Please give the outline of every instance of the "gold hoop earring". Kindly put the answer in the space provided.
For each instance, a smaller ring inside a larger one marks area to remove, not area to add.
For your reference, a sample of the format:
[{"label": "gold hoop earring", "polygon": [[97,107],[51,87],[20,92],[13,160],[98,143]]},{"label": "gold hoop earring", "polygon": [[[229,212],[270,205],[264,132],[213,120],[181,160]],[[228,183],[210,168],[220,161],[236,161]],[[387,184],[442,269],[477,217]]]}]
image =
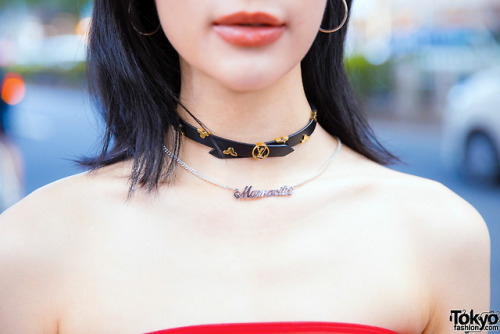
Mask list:
[{"label": "gold hoop earring", "polygon": [[332,33],[337,31],[341,29],[345,24],[347,20],[349,12],[349,9],[346,0],[342,0],[345,10],[345,14],[341,24],[337,27],[333,29],[330,30],[319,28],[319,31],[325,33]]},{"label": "gold hoop earring", "polygon": [[161,24],[159,24],[157,28],[152,32],[146,33],[140,31],[133,23],[131,18],[132,16],[132,5],[134,0],[130,0],[128,10],[129,20],[131,25],[136,32],[144,36],[151,36],[155,34],[160,30],[161,26]]}]

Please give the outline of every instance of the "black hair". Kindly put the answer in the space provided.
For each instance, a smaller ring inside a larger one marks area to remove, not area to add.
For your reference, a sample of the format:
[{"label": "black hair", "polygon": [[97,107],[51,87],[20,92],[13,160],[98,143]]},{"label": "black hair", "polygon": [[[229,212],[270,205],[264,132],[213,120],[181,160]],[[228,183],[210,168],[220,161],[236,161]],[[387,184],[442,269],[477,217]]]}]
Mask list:
[{"label": "black hair", "polygon": [[[155,31],[159,22],[154,0],[138,0],[128,3],[122,0],[95,0],[89,39],[87,66],[90,93],[105,122],[106,128],[102,143],[102,150],[98,156],[81,158],[78,162],[92,170],[133,158],[133,170],[130,176],[130,195],[138,185],[150,192],[156,190],[160,180],[171,175],[177,163],[163,153],[162,148],[166,135],[173,137],[173,153],[177,154],[181,145],[180,124],[176,109],[179,103],[180,85],[179,55],[161,31],[150,36],[139,34]],[[350,86],[344,67],[344,46],[347,26],[335,33],[319,33],[301,64],[304,87],[307,99],[318,109],[318,121],[325,130],[341,139],[344,144],[369,159],[381,164],[388,164],[399,160],[381,145],[364,118]],[[321,26],[326,29],[338,26],[344,16],[344,7],[341,0],[329,0]],[[347,0],[350,9],[353,0]]]}]

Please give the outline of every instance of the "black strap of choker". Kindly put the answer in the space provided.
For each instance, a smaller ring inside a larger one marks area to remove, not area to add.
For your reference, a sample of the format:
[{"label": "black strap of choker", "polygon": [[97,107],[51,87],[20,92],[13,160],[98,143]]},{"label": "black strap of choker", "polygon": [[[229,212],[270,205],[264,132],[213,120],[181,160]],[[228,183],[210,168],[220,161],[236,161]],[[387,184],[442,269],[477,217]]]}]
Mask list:
[{"label": "black strap of choker", "polygon": [[206,146],[213,148],[209,153],[214,156],[220,159],[243,158],[252,157],[258,160],[264,159],[268,157],[280,157],[285,156],[294,151],[292,147],[300,143],[307,141],[314,131],[317,123],[317,111],[313,108],[309,123],[301,130],[291,135],[277,138],[271,141],[252,144],[238,142],[216,136],[211,133],[199,128],[197,128],[181,120],[182,135]]}]

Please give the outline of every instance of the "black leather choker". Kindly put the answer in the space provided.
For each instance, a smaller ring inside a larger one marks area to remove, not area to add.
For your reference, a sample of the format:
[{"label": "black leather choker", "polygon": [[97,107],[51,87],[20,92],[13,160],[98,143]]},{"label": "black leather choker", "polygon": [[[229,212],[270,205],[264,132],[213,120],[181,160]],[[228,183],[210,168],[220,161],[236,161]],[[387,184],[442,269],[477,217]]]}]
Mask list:
[{"label": "black leather choker", "polygon": [[181,123],[182,135],[206,146],[213,148],[209,153],[214,156],[220,159],[245,158],[252,157],[258,160],[262,160],[268,157],[280,157],[285,156],[294,151],[292,147],[300,143],[307,141],[315,129],[317,122],[317,111],[313,108],[309,123],[301,130],[291,135],[277,138],[271,141],[252,144],[238,142],[216,136],[211,133],[199,128],[194,127],[181,119]]}]

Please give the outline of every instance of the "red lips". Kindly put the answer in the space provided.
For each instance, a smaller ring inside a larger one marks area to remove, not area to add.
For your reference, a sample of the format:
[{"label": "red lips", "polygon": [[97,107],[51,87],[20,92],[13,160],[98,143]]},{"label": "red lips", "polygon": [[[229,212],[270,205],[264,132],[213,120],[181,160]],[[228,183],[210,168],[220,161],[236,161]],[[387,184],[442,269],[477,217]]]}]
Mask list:
[{"label": "red lips", "polygon": [[242,11],[221,17],[214,21],[213,26],[214,31],[223,39],[227,42],[239,46],[251,47],[264,46],[273,43],[281,37],[285,29],[285,25],[277,18],[269,14],[262,12],[258,12],[250,13]]}]

